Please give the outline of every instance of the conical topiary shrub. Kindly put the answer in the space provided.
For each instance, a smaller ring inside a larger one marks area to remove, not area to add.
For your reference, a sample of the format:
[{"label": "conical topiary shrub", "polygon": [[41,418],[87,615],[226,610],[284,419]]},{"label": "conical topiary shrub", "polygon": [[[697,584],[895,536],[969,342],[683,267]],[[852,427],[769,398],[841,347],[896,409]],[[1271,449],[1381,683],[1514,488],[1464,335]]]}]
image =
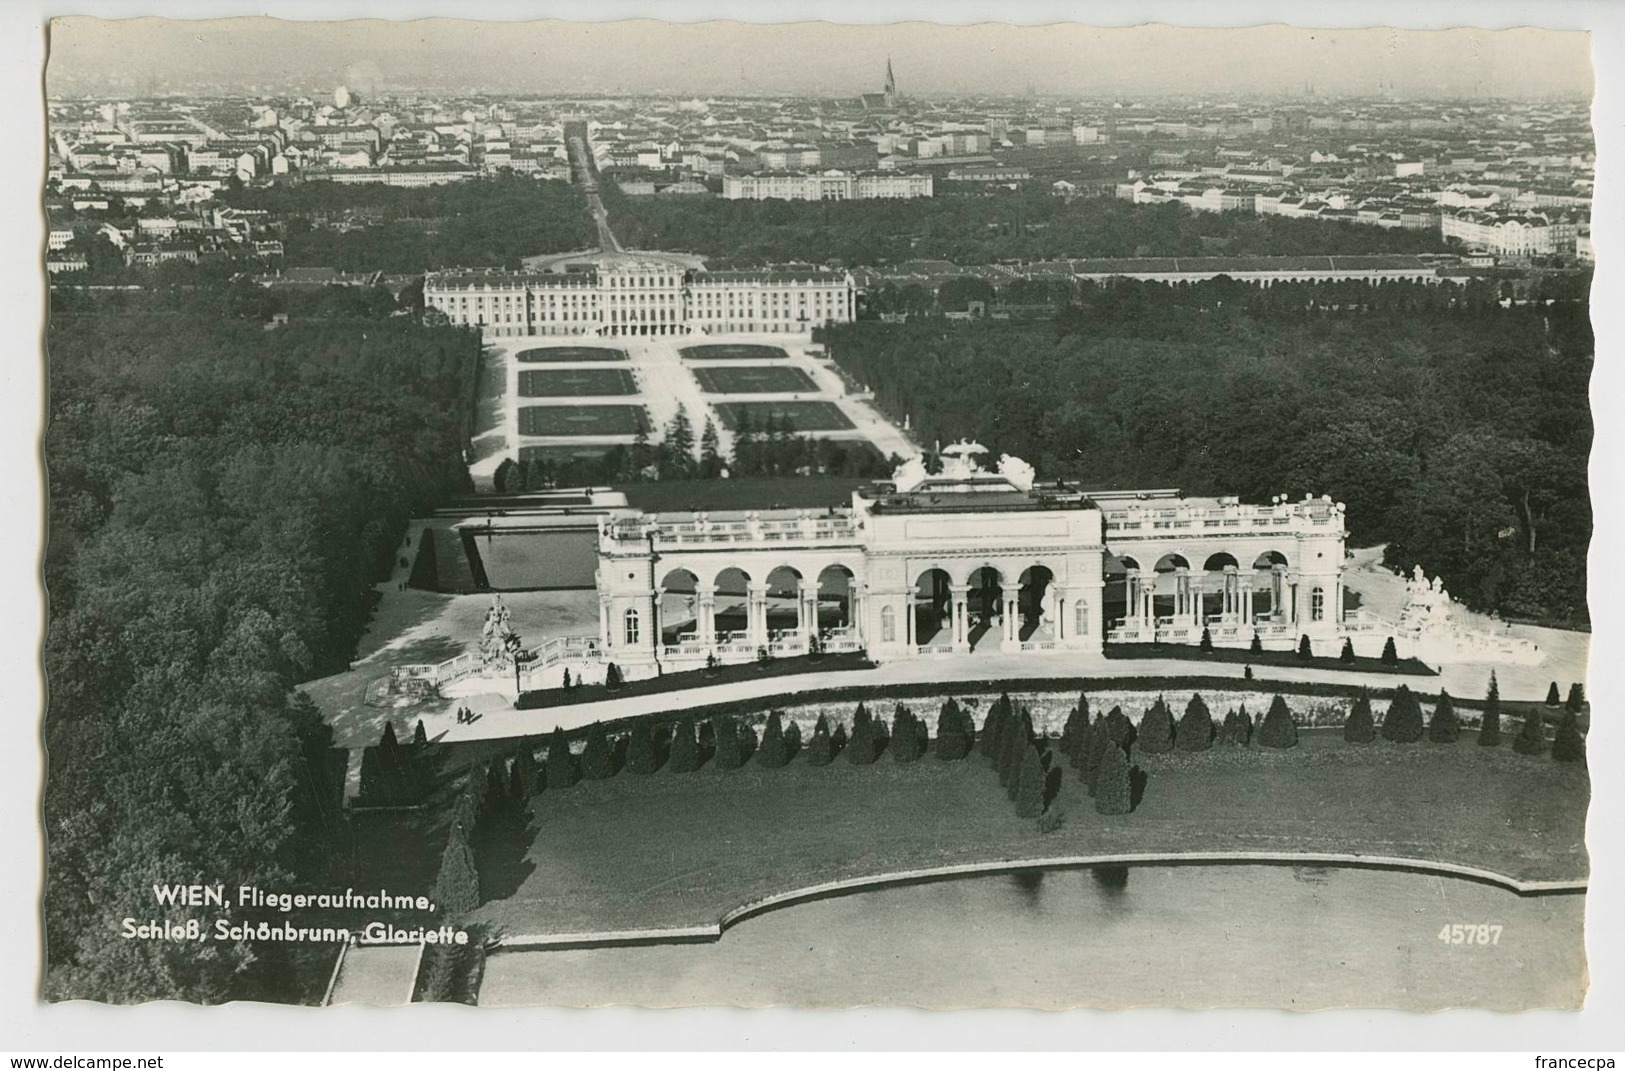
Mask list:
[{"label": "conical topiary shrub", "polygon": [[828,765],[833,760],[834,754],[828,721],[824,714],[819,714],[814,731],[807,746],[807,760],[809,765],[817,767]]},{"label": "conical topiary shrub", "polygon": [[1500,723],[1501,707],[1496,674],[1492,671],[1477,739],[1479,746],[1499,746],[1501,742],[1501,728]]},{"label": "conical topiary shrub", "polygon": [[1151,707],[1142,718],[1135,738],[1136,746],[1147,754],[1165,753],[1172,750],[1174,730],[1172,714],[1163,698],[1160,694]]},{"label": "conical topiary shrub", "polygon": [[1525,716],[1521,730],[1513,742],[1513,749],[1517,754],[1533,756],[1544,754],[1548,746],[1541,713],[1538,709],[1530,709]]},{"label": "conical topiary shrub", "polygon": [[1284,699],[1279,693],[1272,698],[1271,704],[1259,727],[1257,736],[1258,744],[1263,747],[1281,749],[1294,747],[1297,742],[1297,729],[1291,712]]},{"label": "conical topiary shrub", "polygon": [[1108,742],[1103,754],[1097,777],[1094,798],[1097,812],[1104,815],[1118,815],[1130,813],[1132,806],[1132,772],[1123,749]]},{"label": "conical topiary shrub", "polygon": [[1210,749],[1213,738],[1213,719],[1208,707],[1199,694],[1193,694],[1178,724],[1175,738],[1178,748],[1182,751],[1201,751]]},{"label": "conical topiary shrub", "polygon": [[1459,738],[1460,730],[1459,721],[1455,713],[1453,703],[1447,691],[1441,689],[1433,715],[1428,727],[1428,738],[1431,743],[1454,743]]},{"label": "conical topiary shrub", "polygon": [[1583,762],[1585,758],[1585,742],[1579,728],[1577,714],[1572,710],[1566,710],[1558,724],[1551,748],[1552,758],[1558,762],[1575,763]]},{"label": "conical topiary shrub", "polygon": [[1224,746],[1249,746],[1253,735],[1253,722],[1243,703],[1239,708],[1231,710],[1226,716],[1220,734],[1220,743]]},{"label": "conical topiary shrub", "polygon": [[684,715],[676,724],[666,767],[668,771],[675,773],[689,773],[698,768],[699,758],[694,719]]},{"label": "conical topiary shrub", "polygon": [[1036,746],[1029,744],[1025,749],[1016,777],[1017,787],[1015,799],[1017,817],[1036,818],[1044,812],[1045,772]]},{"label": "conical topiary shrub", "polygon": [[1381,734],[1384,740],[1400,743],[1413,743],[1421,740],[1426,732],[1421,706],[1407,685],[1401,684],[1395,689],[1395,693],[1381,724]]},{"label": "conical topiary shrub", "polygon": [[1370,743],[1376,739],[1376,728],[1368,691],[1362,689],[1359,695],[1354,701],[1344,722],[1343,733],[1345,742],[1361,744]]}]

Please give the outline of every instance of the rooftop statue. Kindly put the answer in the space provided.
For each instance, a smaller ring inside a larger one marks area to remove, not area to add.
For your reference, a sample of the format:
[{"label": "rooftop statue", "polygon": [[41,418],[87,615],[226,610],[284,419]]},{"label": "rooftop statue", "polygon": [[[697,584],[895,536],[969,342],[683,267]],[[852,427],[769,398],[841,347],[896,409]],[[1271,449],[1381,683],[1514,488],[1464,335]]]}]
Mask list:
[{"label": "rooftop statue", "polygon": [[928,475],[923,458],[918,455],[905,461],[894,470],[892,477],[898,492],[909,492],[924,482]]},{"label": "rooftop statue", "polygon": [[1026,491],[1031,490],[1037,474],[1033,466],[1021,459],[1004,453],[1000,458],[998,464],[998,472],[1019,490]]}]

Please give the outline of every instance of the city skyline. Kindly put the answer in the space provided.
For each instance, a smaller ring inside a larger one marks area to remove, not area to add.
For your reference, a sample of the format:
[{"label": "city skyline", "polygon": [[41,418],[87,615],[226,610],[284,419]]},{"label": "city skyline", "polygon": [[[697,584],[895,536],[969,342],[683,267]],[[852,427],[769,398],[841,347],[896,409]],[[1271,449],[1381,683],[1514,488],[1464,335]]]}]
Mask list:
[{"label": "city skyline", "polygon": [[[1589,33],[1534,29],[1494,30],[1308,29],[1277,25],[1222,30],[1158,25],[1131,27],[894,24],[880,25],[616,22],[472,22],[455,20],[307,22],[254,18],[190,21],[157,19],[111,20],[77,17],[52,21],[47,89],[54,96],[98,91],[132,95],[211,90],[240,93],[320,93],[342,84],[363,94],[442,90],[475,94],[845,97],[878,89],[891,62],[902,94],[928,97],[1024,94],[1037,96],[1162,97],[1198,92],[1218,96],[1387,96],[1422,99],[1588,96],[1592,87]],[[1225,34],[1225,48],[1213,48],[1215,33]]]}]

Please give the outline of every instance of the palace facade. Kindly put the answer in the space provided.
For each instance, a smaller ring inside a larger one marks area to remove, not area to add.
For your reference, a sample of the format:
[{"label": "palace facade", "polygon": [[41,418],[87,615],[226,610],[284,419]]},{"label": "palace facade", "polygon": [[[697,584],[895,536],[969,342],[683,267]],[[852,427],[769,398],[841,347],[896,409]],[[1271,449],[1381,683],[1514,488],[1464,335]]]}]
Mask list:
[{"label": "palace facade", "polygon": [[822,651],[865,651],[876,660],[1016,651],[1070,650],[1098,654],[1108,642],[1198,643],[1205,630],[1215,646],[1293,649],[1305,635],[1318,654],[1337,654],[1344,632],[1342,573],[1345,559],[1343,507],[1325,498],[1247,506],[1232,498],[1186,498],[1171,490],[1096,492],[1034,480],[1030,466],[1006,456],[992,472],[978,466],[975,444],[959,444],[939,475],[927,475],[919,460],[907,463],[892,478],[855,491],[849,508],[718,513],[616,513],[600,523],[597,583],[603,656],[630,670],[695,668],[714,656],[725,662],[806,653],[814,642]]},{"label": "palace facade", "polygon": [[689,266],[672,256],[598,255],[561,271],[447,270],[427,274],[424,287],[425,304],[445,314],[456,325],[480,325],[491,337],[680,335],[738,333],[802,333],[826,324],[855,319],[855,283],[850,273],[811,269],[712,272]]}]

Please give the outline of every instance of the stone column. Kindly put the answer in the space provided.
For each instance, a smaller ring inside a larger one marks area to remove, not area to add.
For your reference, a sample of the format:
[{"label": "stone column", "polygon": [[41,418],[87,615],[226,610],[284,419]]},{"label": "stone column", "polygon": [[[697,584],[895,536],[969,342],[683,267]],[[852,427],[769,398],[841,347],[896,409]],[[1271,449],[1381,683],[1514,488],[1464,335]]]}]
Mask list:
[{"label": "stone column", "polygon": [[698,641],[708,648],[715,645],[715,588],[711,586],[700,586],[696,588],[697,604],[697,617],[696,636]]},{"label": "stone column", "polygon": [[951,642],[955,649],[964,650],[968,645],[968,615],[967,596],[970,589],[968,585],[950,585],[951,611]]},{"label": "stone column", "polygon": [[1057,643],[1063,643],[1067,638],[1067,616],[1071,609],[1070,600],[1057,591],[1054,598],[1056,609],[1056,621],[1055,638]]},{"label": "stone column", "polygon": [[767,628],[767,600],[768,586],[753,584],[748,587],[748,606],[747,619],[748,641],[753,649],[764,646],[768,643]]},{"label": "stone column", "polygon": [[1240,589],[1239,593],[1240,603],[1240,621],[1242,625],[1249,627],[1254,626],[1253,613],[1253,601],[1252,578],[1250,574],[1240,578]]}]

